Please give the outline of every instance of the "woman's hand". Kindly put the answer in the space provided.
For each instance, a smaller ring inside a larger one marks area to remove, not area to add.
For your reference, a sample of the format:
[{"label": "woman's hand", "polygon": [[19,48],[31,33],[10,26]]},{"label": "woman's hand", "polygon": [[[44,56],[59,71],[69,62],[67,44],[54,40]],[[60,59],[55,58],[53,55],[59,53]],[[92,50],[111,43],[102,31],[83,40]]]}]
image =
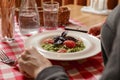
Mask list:
[{"label": "woman's hand", "polygon": [[96,36],[100,34],[101,28],[99,27],[93,27],[89,29],[88,33],[93,35]]},{"label": "woman's hand", "polygon": [[36,78],[39,72],[40,72],[44,69],[48,67],[52,66],[51,62],[47,59],[41,55],[40,56],[40,52],[39,54],[35,48],[29,48],[31,49],[26,49],[21,55],[21,56],[18,60],[19,68],[21,72],[27,76],[31,77],[32,78]]},{"label": "woman's hand", "polygon": [[93,35],[96,36],[100,35],[101,29],[103,23],[102,23],[95,25],[90,28],[88,32],[88,33]]}]

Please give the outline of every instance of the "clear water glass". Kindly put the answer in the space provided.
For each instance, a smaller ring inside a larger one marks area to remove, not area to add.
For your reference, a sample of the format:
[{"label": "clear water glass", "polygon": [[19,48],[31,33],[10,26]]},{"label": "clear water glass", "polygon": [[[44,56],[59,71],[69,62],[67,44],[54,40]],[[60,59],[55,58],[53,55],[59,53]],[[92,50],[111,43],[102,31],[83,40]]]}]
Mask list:
[{"label": "clear water glass", "polygon": [[40,26],[39,15],[37,7],[35,0],[22,0],[22,1],[19,13],[19,20],[20,30],[23,35],[30,35],[28,34],[32,35],[36,33],[38,33]]},{"label": "clear water glass", "polygon": [[49,2],[44,2],[43,5],[43,14],[44,22],[44,26],[45,30],[54,30],[58,28],[58,17],[59,3],[57,2],[53,2],[47,1]]}]

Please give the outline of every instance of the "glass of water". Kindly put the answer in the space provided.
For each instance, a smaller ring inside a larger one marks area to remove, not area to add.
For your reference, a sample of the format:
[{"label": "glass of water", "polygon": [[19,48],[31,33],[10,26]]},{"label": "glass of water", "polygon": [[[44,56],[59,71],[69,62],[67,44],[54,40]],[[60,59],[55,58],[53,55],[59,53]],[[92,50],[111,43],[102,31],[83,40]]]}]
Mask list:
[{"label": "glass of water", "polygon": [[23,35],[31,35],[37,33],[38,33],[40,25],[39,16],[38,10],[37,7],[35,0],[22,0],[22,1],[19,13],[19,20],[20,30]]},{"label": "glass of water", "polygon": [[56,30],[58,27],[58,17],[59,3],[58,2],[48,1],[47,2],[43,2],[43,11],[44,25],[44,29],[47,30]]}]

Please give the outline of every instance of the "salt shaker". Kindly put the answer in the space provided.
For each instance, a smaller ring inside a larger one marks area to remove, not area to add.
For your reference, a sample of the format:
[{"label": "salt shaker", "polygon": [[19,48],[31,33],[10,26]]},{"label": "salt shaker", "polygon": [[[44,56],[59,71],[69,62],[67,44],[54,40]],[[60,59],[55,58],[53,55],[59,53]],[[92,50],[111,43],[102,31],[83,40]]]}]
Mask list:
[{"label": "salt shaker", "polygon": [[19,20],[17,21],[19,21],[20,31],[23,35],[29,35],[30,34],[31,35],[37,33],[39,31],[40,23],[39,19],[39,15],[36,2],[35,0],[22,0],[20,8],[19,16]]}]

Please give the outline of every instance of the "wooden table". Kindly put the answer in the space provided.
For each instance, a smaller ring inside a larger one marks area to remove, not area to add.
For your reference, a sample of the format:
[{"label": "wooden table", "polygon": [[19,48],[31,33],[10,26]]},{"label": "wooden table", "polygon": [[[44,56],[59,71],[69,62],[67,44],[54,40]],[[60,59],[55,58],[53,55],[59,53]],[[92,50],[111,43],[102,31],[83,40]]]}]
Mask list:
[{"label": "wooden table", "polygon": [[81,12],[81,8],[84,6],[74,5],[67,5],[67,8],[68,6],[71,10],[71,14],[70,15],[71,19],[72,19],[76,20],[80,22],[88,27],[92,26],[93,25],[97,24],[105,20],[107,16],[103,15],[93,14],[91,13]]}]

